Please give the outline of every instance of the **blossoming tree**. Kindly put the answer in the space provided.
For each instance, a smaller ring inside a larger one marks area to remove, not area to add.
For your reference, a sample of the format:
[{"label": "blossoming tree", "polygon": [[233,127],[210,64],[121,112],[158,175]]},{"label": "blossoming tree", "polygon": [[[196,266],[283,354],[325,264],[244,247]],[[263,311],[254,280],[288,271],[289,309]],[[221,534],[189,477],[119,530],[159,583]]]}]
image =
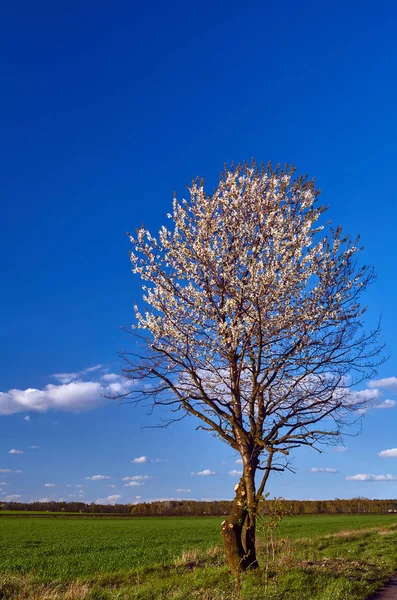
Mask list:
[{"label": "blossoming tree", "polygon": [[253,163],[225,169],[216,190],[208,196],[202,180],[195,180],[189,189],[189,200],[174,200],[170,229],[164,226],[155,238],[142,226],[131,240],[135,248],[131,253],[133,270],[143,281],[145,312],[135,306],[137,322],[134,328],[142,350],[125,354],[124,376],[135,382],[121,399],[139,402],[148,397],[154,405],[168,406],[174,412],[170,422],[191,414],[202,422],[202,428],[214,433],[242,456],[242,476],[235,488],[235,498],[231,514],[221,525],[227,559],[233,573],[257,566],[255,527],[258,504],[272,471],[290,468],[288,455],[301,445],[314,447],[336,438],[361,405],[360,396],[351,391],[352,385],[374,374],[380,349],[377,343],[379,328],[365,334],[359,297],[373,279],[373,271],[365,266],[357,267],[355,258],[360,248],[340,231],[320,222],[325,208],[317,204],[319,192],[309,178],[296,176],[293,168],[258,167]]}]

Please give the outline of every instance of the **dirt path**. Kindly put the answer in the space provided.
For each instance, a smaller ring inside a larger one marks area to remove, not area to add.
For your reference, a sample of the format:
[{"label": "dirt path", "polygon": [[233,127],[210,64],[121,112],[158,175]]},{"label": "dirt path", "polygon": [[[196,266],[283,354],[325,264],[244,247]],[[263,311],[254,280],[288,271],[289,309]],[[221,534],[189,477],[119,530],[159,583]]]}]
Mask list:
[{"label": "dirt path", "polygon": [[372,596],[371,596],[369,600],[397,600],[397,576],[395,576],[379,591]]}]

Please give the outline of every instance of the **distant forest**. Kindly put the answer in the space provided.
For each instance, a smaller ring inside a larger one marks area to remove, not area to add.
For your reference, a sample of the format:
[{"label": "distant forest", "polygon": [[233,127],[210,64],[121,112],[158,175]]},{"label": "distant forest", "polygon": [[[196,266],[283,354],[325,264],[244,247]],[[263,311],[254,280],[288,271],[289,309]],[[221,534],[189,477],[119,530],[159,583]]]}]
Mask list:
[{"label": "distant forest", "polygon": [[[231,513],[232,501],[165,500],[148,503],[104,505],[94,503],[88,504],[80,502],[33,502],[29,503],[15,502],[0,502],[0,510],[7,511],[60,512],[88,515],[147,516],[223,516]],[[296,500],[266,500],[261,505],[261,513],[268,514],[279,509],[280,501],[286,514],[293,515],[318,514],[370,514],[397,513],[397,500],[372,500],[365,498],[359,497],[351,499],[317,500],[300,501]]]}]

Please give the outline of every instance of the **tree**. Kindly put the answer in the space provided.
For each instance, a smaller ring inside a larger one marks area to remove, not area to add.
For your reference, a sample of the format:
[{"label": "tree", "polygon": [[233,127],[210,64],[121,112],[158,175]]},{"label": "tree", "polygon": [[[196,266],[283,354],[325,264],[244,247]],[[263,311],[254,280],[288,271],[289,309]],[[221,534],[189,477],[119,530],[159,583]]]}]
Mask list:
[{"label": "tree", "polygon": [[137,323],[132,332],[140,339],[140,349],[124,353],[124,376],[134,382],[120,398],[127,403],[147,400],[175,411],[169,423],[191,414],[201,420],[203,429],[212,432],[241,455],[243,471],[235,490],[235,498],[230,516],[223,522],[222,529],[227,559],[233,573],[257,566],[255,531],[257,507],[271,472],[290,469],[289,455],[292,450],[302,445],[315,447],[336,438],[364,401],[351,387],[366,378],[374,375],[380,350],[377,340],[379,327],[365,334],[359,298],[374,278],[372,268],[357,267],[355,258],[360,248],[338,229],[320,222],[326,208],[317,204],[319,193],[313,180],[295,174],[295,169],[251,164],[224,169],[217,189],[210,195],[205,194],[203,180],[195,179],[189,189],[189,199],[181,202],[174,198],[171,230],[163,226],[156,238],[143,226],[130,239],[134,246],[131,256],[133,270],[143,281],[145,313],[135,306]]}]

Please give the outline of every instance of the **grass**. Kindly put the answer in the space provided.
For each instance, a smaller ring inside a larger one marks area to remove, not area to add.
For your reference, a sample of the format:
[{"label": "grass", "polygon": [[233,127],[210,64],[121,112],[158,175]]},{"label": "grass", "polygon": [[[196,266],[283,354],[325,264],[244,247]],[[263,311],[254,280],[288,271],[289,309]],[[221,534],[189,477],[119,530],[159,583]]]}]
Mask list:
[{"label": "grass", "polygon": [[1,534],[0,541],[0,572],[16,573],[25,575],[33,573],[43,581],[51,581],[55,579],[72,580],[78,577],[92,576],[98,573],[112,573],[147,566],[170,564],[175,558],[192,547],[203,550],[219,543],[220,519],[192,518],[183,519],[173,518],[149,518],[131,519],[119,518],[107,519],[90,517],[86,519],[80,517],[64,519],[32,517],[26,518],[2,517],[0,521]]},{"label": "grass", "polygon": [[[35,516],[33,515],[41,516],[56,515],[54,516],[70,515],[78,517],[80,513],[65,511],[53,511],[31,510],[10,510],[0,510],[0,516]],[[90,512],[83,516],[91,516]]]},{"label": "grass", "polygon": [[104,600],[125,599],[144,600],[171,599],[230,600],[235,598],[270,600],[363,600],[397,569],[397,515],[373,516],[310,516],[285,518],[280,527],[275,545],[275,557],[270,560],[268,569],[264,569],[266,552],[263,535],[258,532],[262,568],[244,577],[238,591],[225,566],[219,531],[221,519],[215,518],[79,518],[58,519],[4,517],[0,518],[0,598],[4,600]]}]

